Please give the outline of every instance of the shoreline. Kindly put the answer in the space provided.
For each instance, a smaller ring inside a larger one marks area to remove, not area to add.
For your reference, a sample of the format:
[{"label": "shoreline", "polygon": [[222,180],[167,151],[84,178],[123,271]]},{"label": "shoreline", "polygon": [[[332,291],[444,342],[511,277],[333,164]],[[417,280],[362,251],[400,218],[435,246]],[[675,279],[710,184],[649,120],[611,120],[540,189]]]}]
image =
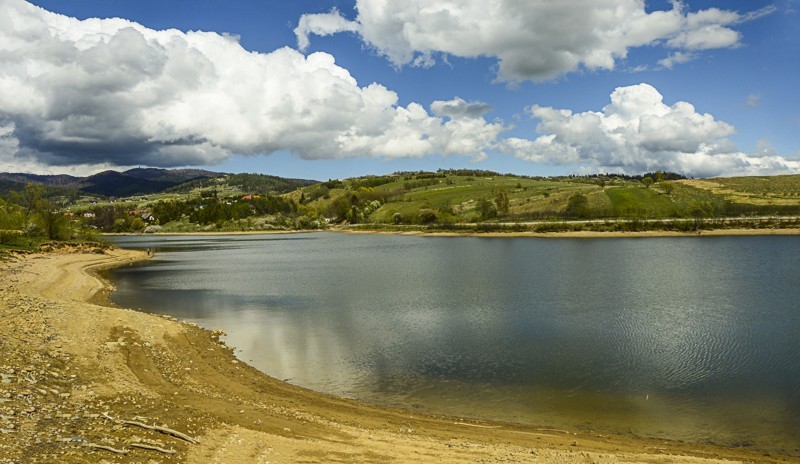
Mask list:
[{"label": "shoreline", "polygon": [[[603,435],[587,430],[558,431],[550,428],[456,418],[378,406],[310,391],[272,378],[236,359],[231,349],[219,341],[220,333],[168,318],[122,308],[95,305],[112,286],[98,277],[98,271],[147,259],[145,252],[113,250],[102,253],[56,253],[27,255],[0,263],[0,348],[6,356],[0,363],[0,462],[135,462],[167,456],[163,452],[131,447],[131,439],[148,440],[161,449],[174,451],[168,462],[204,463],[311,462],[514,462],[672,462],[697,463],[746,462],[800,462],[800,458],[767,456],[761,451],[614,435]],[[107,417],[164,425],[200,439],[195,445],[152,431],[125,427]],[[87,448],[87,443],[129,451],[125,455],[99,448]]]},{"label": "shoreline", "polygon": [[164,232],[142,233],[117,233],[105,232],[100,235],[103,236],[211,236],[234,235],[278,235],[314,232],[318,230],[266,230],[262,231],[235,231],[231,232],[209,231],[183,232]]},{"label": "shoreline", "polygon": [[444,237],[456,237],[527,238],[645,238],[672,237],[708,237],[731,236],[785,236],[800,235],[800,228],[787,228],[785,229],[713,229],[691,232],[665,231],[661,230],[625,232],[621,231],[609,232],[587,231],[543,232],[481,232],[413,231],[352,230],[342,229],[332,229],[331,232],[358,234],[375,234],[398,235]]},{"label": "shoreline", "polygon": [[668,237],[709,237],[732,236],[787,236],[800,235],[800,228],[769,228],[755,229],[745,228],[711,229],[687,232],[660,230],[644,231],[615,231],[611,232],[587,231],[541,232],[525,231],[521,232],[515,231],[502,232],[498,231],[486,232],[469,231],[455,232],[450,231],[400,230],[354,229],[335,227],[330,229],[318,230],[256,231],[214,232],[158,232],[150,234],[116,233],[104,233],[103,236],[194,236],[279,235],[324,232],[356,234],[399,235],[415,236],[446,237],[533,238],[645,238]]}]

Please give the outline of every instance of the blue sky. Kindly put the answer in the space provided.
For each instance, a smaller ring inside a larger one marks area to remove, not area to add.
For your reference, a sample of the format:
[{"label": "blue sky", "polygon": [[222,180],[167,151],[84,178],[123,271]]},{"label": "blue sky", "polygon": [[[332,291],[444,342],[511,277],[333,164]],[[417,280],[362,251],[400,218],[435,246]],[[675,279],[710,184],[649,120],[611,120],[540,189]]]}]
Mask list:
[{"label": "blue sky", "polygon": [[[0,27],[8,42],[27,37],[1,59],[0,79],[0,170],[80,173],[127,166],[199,166],[221,171],[270,173],[281,176],[322,179],[407,170],[468,167],[531,175],[550,175],[612,171],[633,173],[666,168],[695,176],[798,173],[800,152],[800,98],[796,76],[800,75],[800,3],[796,0],[762,1],[622,1],[573,2],[577,7],[546,8],[547,2],[457,2],[395,1],[391,8],[377,8],[377,1],[229,1],[5,0]],[[209,66],[172,72],[169,65],[198,50]],[[308,47],[299,49],[296,26],[305,18]],[[331,59],[310,70],[297,56]],[[130,24],[92,23],[89,18],[125,18]],[[216,40],[223,34],[235,35],[239,44],[225,45]],[[143,88],[160,99],[143,105]],[[270,106],[285,93],[293,95],[292,101]],[[185,35],[190,31],[209,31],[214,37]],[[137,69],[137,73],[110,73],[114,69]],[[171,48],[176,40],[186,40],[187,47]],[[180,30],[170,38],[155,31]],[[21,105],[22,96],[30,96],[32,104]],[[269,115],[258,113],[260,99]],[[78,66],[81,79],[68,72]],[[613,6],[618,17],[606,19]],[[379,91],[364,91],[375,82]],[[137,34],[120,32],[131,26]]]}]

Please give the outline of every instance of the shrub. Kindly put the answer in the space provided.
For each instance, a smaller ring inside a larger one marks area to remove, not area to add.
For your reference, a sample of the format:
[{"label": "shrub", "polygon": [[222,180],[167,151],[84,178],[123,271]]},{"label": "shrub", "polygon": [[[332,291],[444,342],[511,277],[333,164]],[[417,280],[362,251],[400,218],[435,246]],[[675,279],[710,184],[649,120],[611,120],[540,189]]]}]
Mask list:
[{"label": "shrub", "polygon": [[425,224],[430,224],[438,221],[438,217],[437,212],[431,209],[421,209],[418,214],[418,218],[420,223]]},{"label": "shrub", "polygon": [[14,230],[0,230],[0,244],[8,244],[15,243],[18,239],[22,237],[23,235],[22,231]]}]

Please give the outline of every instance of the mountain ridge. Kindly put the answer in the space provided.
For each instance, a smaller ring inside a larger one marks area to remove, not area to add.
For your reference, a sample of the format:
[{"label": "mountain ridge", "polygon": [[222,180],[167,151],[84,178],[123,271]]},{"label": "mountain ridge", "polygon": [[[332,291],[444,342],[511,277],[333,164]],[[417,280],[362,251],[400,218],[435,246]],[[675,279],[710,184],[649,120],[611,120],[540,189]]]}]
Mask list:
[{"label": "mountain ridge", "polygon": [[[69,189],[89,194],[99,195],[105,197],[118,197],[154,194],[192,182],[242,175],[196,169],[133,168],[125,171],[106,170],[89,176],[81,177],[61,174],[57,175],[49,175],[22,173],[0,173],[0,190],[4,191],[13,190],[18,190],[28,183],[39,184],[49,188]],[[308,185],[317,181],[284,178],[263,174],[248,174],[244,176],[261,177],[280,180],[282,184],[290,185],[294,184],[303,185]]]}]

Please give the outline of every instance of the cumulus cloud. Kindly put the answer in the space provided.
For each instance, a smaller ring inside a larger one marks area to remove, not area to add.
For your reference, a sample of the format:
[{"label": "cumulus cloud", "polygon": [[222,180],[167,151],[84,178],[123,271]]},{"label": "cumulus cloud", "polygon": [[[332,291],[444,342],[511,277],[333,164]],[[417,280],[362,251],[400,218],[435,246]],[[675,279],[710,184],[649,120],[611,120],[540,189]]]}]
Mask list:
[{"label": "cumulus cloud", "polygon": [[298,39],[298,46],[302,49],[306,49],[310,44],[309,35],[312,33],[319,36],[326,36],[341,32],[358,32],[359,29],[357,24],[348,20],[341,15],[338,9],[334,8],[330,13],[320,14],[309,14],[301,16],[298,26],[293,30]]},{"label": "cumulus cloud", "polygon": [[493,109],[490,105],[482,102],[468,102],[458,97],[449,101],[434,101],[431,105],[431,109],[436,116],[448,116],[452,118],[478,118],[489,112]]},{"label": "cumulus cloud", "polygon": [[[363,87],[326,52],[307,56],[287,47],[268,53],[253,53],[242,48],[235,37],[209,32],[156,31],[123,19],[77,19],[55,14],[20,0],[3,0],[0,22],[0,163],[36,166],[124,166],[141,164],[161,167],[215,164],[234,154],[256,155],[286,150],[308,159],[355,157],[420,157],[433,154],[460,155],[481,158],[504,129],[503,123],[486,121],[476,106],[459,100],[435,103],[435,115],[416,103],[400,106],[395,92],[375,83]],[[347,29],[341,24],[325,22],[330,18],[306,18],[305,26],[316,31]]]},{"label": "cumulus cloud", "polygon": [[774,12],[774,5],[745,14],[714,8],[687,13],[682,2],[675,0],[671,10],[646,11],[644,0],[581,0],[566,2],[543,0],[446,0],[434,2],[423,0],[388,2],[384,0],[356,0],[357,18],[349,22],[335,9],[331,13],[302,16],[296,32],[300,49],[308,47],[310,34],[327,35],[340,31],[358,32],[364,42],[398,66],[412,65],[431,66],[437,54],[471,57],[495,57],[499,60],[498,79],[502,81],[547,80],[582,68],[590,70],[613,69],[619,59],[624,59],[631,48],[659,44],[687,57],[699,50],[734,47],[740,44],[741,34],[731,27]]},{"label": "cumulus cloud", "polygon": [[667,69],[671,69],[677,64],[683,64],[693,60],[696,58],[696,54],[688,52],[674,52],[667,57],[661,60],[657,63]]},{"label": "cumulus cloud", "polygon": [[800,163],[763,149],[754,154],[743,153],[736,148],[727,137],[735,133],[734,127],[706,113],[700,113],[689,103],[680,101],[671,105],[664,104],[662,95],[648,83],[631,86],[618,88],[610,95],[611,102],[600,111],[575,113],[569,110],[535,105],[529,109],[531,116],[539,120],[537,131],[540,135],[534,139],[508,138],[500,143],[501,150],[523,159],[538,163],[584,165],[590,170],[636,173],[658,170],[672,171],[699,177],[727,175],[766,174],[800,170]]}]

